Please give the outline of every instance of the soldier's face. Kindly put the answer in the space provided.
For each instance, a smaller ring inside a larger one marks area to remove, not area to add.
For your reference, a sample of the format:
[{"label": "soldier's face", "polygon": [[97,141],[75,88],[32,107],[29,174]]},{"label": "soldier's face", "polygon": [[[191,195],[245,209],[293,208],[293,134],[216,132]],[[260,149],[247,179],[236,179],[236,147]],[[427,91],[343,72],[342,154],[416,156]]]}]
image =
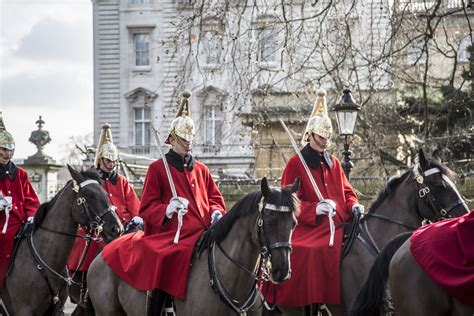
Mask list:
[{"label": "soldier's face", "polygon": [[183,138],[176,136],[176,138],[172,137],[170,141],[173,151],[182,156],[183,156],[191,152],[192,148],[192,141],[188,141]]},{"label": "soldier's face", "polygon": [[2,147],[0,147],[0,163],[3,164],[7,164],[11,159],[13,155],[13,151]]},{"label": "soldier's face", "polygon": [[112,172],[114,169],[116,165],[116,161],[111,160],[107,158],[101,158],[100,168],[104,171],[108,173]]},{"label": "soldier's face", "polygon": [[311,148],[319,152],[322,152],[327,148],[329,140],[317,134],[313,133],[311,133],[311,135],[309,139]]}]

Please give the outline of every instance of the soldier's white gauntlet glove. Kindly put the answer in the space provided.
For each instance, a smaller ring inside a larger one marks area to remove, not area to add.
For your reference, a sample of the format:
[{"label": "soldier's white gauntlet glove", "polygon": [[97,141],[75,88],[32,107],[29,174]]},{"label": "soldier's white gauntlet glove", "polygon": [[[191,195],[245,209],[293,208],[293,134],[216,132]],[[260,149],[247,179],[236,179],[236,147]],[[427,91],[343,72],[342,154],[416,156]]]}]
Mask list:
[{"label": "soldier's white gauntlet glove", "polygon": [[316,209],[316,215],[326,215],[331,214],[333,217],[336,213],[336,205],[334,201],[330,199],[325,199],[317,204]]},{"label": "soldier's white gauntlet glove", "polygon": [[131,220],[134,224],[139,225],[143,225],[144,223],[143,219],[139,216],[134,216]]},{"label": "soldier's white gauntlet glove", "polygon": [[177,197],[171,199],[169,204],[166,209],[166,215],[169,219],[170,218],[172,217],[173,213],[181,213],[182,215],[186,214],[188,205],[189,205],[189,201],[186,199],[181,197]]},{"label": "soldier's white gauntlet glove", "polygon": [[354,204],[352,207],[352,211],[354,215],[359,214],[364,214],[365,210],[365,207],[361,204]]},{"label": "soldier's white gauntlet glove", "polygon": [[219,210],[214,210],[211,215],[211,223],[214,224],[222,218],[222,216],[223,216],[221,211]]}]

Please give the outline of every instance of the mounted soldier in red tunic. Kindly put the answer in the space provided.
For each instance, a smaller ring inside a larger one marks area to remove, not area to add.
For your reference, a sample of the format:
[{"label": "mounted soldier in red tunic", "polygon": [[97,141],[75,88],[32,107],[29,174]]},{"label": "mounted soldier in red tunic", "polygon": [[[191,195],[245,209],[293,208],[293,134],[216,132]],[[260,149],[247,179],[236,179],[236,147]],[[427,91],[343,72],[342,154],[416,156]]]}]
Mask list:
[{"label": "mounted soldier in red tunic", "polygon": [[[116,213],[123,225],[130,221],[137,226],[143,226],[143,219],[138,216],[140,201],[133,188],[125,177],[119,174],[116,167],[118,160],[118,151],[113,142],[110,123],[102,125],[102,131],[98,142],[94,166],[100,174],[103,181],[102,186],[107,193],[111,203],[116,209]],[[86,288],[86,273],[92,261],[106,244],[103,242],[91,241],[88,247],[84,238],[76,238],[76,240],[68,260],[68,269],[72,271],[78,271],[83,272],[76,274],[76,280],[82,284],[80,295],[75,292],[80,290],[70,286],[72,300],[79,303],[86,300],[85,294]],[[78,234],[82,236],[87,236],[82,228],[78,228]]]},{"label": "mounted soldier in red tunic", "polygon": [[208,168],[191,155],[192,145],[194,137],[194,124],[189,111],[190,92],[185,91],[176,118],[172,121],[166,143],[172,147],[166,155],[166,161],[160,159],[150,164],[145,181],[140,210],[140,214],[145,221],[145,232],[126,235],[108,245],[102,253],[103,259],[118,276],[135,288],[141,290],[159,289],[181,300],[185,299],[187,282],[193,250],[200,236],[211,224],[212,220],[218,220],[225,212],[224,200],[215,183]]},{"label": "mounted soldier in red tunic", "polygon": [[17,166],[11,161],[15,148],[15,143],[13,137],[5,128],[3,121],[2,113],[0,111],[0,289],[4,286],[6,274],[13,250],[14,244],[14,239],[21,226],[27,222],[32,223],[37,209],[40,203],[36,193],[33,187],[29,181],[28,176],[25,170]]},{"label": "mounted soldier in red tunic", "polygon": [[[98,143],[97,148],[94,166],[98,171],[103,181],[102,187],[108,193],[111,204],[116,207],[116,212],[123,225],[131,219],[138,224],[143,224],[143,220],[138,215],[140,201],[133,188],[124,176],[118,174],[116,166],[118,161],[118,151],[113,142],[110,126],[110,124],[104,124]],[[83,263],[81,263],[82,254],[86,246],[86,241],[82,238],[77,238],[68,261],[68,268],[71,270],[87,271],[92,261],[101,250],[105,244],[91,241],[88,251]],[[85,237],[85,233],[80,227],[77,233]]]},{"label": "mounted soldier in red tunic", "polygon": [[[277,286],[277,305],[285,307],[301,307],[312,304],[340,304],[340,259],[343,236],[343,228],[341,224],[350,220],[354,211],[363,212],[363,206],[358,203],[357,197],[345,175],[338,159],[326,151],[333,133],[331,121],[327,115],[326,94],[325,90],[320,90],[302,140],[304,147],[301,151],[301,155],[294,155],[288,162],[282,176],[282,187],[294,182],[297,177],[301,177],[301,184],[298,191],[298,196],[301,201],[301,211],[298,217],[298,224],[292,236],[293,251],[291,255],[292,275],[289,281]],[[334,223],[335,229],[333,237],[331,237],[331,219]],[[307,166],[306,172],[302,159]]]}]

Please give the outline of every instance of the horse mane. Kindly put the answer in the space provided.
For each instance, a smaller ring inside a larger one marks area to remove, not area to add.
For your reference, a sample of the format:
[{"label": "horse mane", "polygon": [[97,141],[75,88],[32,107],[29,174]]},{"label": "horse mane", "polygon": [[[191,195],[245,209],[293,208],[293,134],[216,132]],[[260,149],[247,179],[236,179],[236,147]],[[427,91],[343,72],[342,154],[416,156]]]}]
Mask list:
[{"label": "horse mane", "polygon": [[[70,179],[63,188],[56,193],[56,194],[50,201],[42,203],[37,210],[35,214],[34,219],[33,230],[36,230],[40,225],[46,216],[48,212],[54,205],[65,190],[73,182]],[[88,170],[83,170],[79,173],[87,179],[96,180],[102,185],[102,180],[98,172],[92,168]]]},{"label": "horse mane", "polygon": [[389,179],[387,183],[384,188],[383,188],[378,192],[377,196],[374,201],[369,208],[368,213],[370,213],[377,209],[383,202],[387,197],[391,195],[394,191],[405,179],[410,172],[411,171],[406,171],[403,175],[399,176],[395,176]]},{"label": "horse mane", "polygon": [[[413,168],[411,168],[400,176],[390,178],[385,187],[380,190],[370,207],[368,213],[370,213],[377,209],[388,196],[392,194],[395,189],[408,177],[411,172]],[[454,172],[445,165],[438,161],[431,158],[428,162],[430,168],[439,168],[442,174],[446,175],[450,180],[454,181],[456,173]]]},{"label": "horse mane", "polygon": [[224,240],[227,235],[235,222],[238,218],[247,216],[257,211],[258,207],[257,207],[262,195],[261,191],[257,191],[248,194],[238,200],[226,214],[206,232],[204,238],[203,242],[204,250],[211,242],[216,242],[218,243]]}]

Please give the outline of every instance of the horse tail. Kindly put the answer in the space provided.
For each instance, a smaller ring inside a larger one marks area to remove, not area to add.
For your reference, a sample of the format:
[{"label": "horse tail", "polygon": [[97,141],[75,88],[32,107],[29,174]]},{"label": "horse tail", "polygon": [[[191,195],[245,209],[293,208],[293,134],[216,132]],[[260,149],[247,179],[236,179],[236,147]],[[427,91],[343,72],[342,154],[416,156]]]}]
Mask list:
[{"label": "horse tail", "polygon": [[367,278],[358,293],[349,311],[349,316],[371,316],[382,315],[386,290],[386,285],[388,278],[388,272],[391,259],[404,242],[413,234],[409,232],[398,235],[390,241],[378,255],[370,270],[369,274]]}]

